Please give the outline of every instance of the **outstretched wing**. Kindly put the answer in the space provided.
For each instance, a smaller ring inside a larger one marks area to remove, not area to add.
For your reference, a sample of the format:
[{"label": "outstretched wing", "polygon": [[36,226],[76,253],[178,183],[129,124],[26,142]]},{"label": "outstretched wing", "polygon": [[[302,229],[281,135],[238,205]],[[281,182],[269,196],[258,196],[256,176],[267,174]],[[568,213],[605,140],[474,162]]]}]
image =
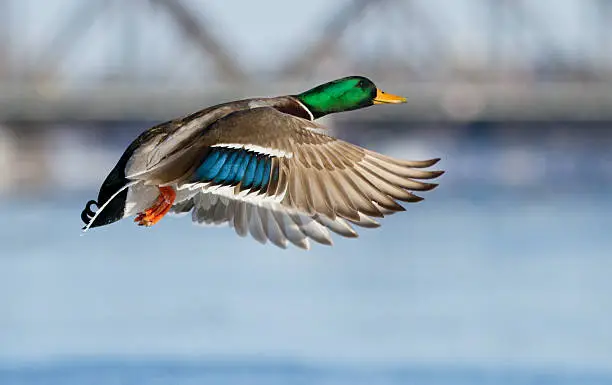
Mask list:
[{"label": "outstretched wing", "polygon": [[[198,222],[229,223],[245,236],[245,228],[256,238],[262,240],[283,237],[294,242],[283,230],[283,225],[295,228],[307,238],[312,238],[304,228],[315,228],[328,234],[327,228],[344,236],[357,236],[348,222],[367,227],[379,226],[371,217],[381,217],[404,209],[398,202],[416,202],[423,199],[411,192],[431,190],[438,185],[422,181],[440,176],[443,172],[422,170],[435,164],[438,160],[414,161],[397,160],[340,140],[325,134],[324,127],[314,122],[289,115],[267,107],[233,113],[212,125],[196,146],[205,149],[197,165],[178,185],[177,189],[192,191],[182,203],[178,203],[175,212],[193,210],[193,219]],[[261,231],[252,222],[263,223]],[[271,229],[278,227],[278,235]],[[302,242],[296,238],[296,245]]]}]

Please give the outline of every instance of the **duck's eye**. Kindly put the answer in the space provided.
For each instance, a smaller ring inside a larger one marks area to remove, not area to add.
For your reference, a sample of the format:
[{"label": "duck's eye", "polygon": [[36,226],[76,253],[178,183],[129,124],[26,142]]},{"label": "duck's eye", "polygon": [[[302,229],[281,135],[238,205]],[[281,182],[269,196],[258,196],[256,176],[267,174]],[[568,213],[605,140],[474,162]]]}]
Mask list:
[{"label": "duck's eye", "polygon": [[357,84],[358,87],[360,88],[364,88],[365,86],[365,82],[362,80],[360,80]]}]

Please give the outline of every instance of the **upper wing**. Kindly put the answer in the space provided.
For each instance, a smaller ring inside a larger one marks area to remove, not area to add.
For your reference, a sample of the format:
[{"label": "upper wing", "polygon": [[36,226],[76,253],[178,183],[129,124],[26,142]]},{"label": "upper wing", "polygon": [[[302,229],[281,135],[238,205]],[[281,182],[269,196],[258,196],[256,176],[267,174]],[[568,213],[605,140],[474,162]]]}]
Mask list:
[{"label": "upper wing", "polygon": [[[443,171],[428,171],[421,169],[434,165],[439,159],[420,161],[408,161],[391,158],[335,138],[323,133],[324,127],[314,122],[288,115],[271,108],[259,108],[232,114],[213,124],[208,131],[211,137],[206,140],[220,151],[251,153],[266,159],[266,175],[270,175],[267,185],[259,191],[260,195],[278,198],[282,205],[309,214],[322,213],[331,218],[338,216],[351,220],[359,220],[361,213],[369,216],[380,217],[386,212],[403,210],[397,201],[413,202],[423,200],[410,192],[431,190],[438,185],[421,181],[438,177]],[[238,194],[246,189],[242,181],[248,177],[248,166],[243,170],[238,166],[237,172],[232,174],[233,180],[216,180],[222,184],[233,183]],[[226,159],[246,163],[245,156],[235,155]],[[211,180],[194,181],[199,186],[210,186]]]},{"label": "upper wing", "polygon": [[[437,185],[421,181],[440,176],[443,172],[422,170],[436,163],[438,159],[422,161],[409,161],[394,159],[326,135],[323,127],[317,123],[282,113],[272,108],[256,108],[251,110],[236,112],[213,123],[195,146],[203,149],[198,163],[193,167],[193,171],[177,184],[178,190],[190,190],[194,193],[221,195],[227,200],[249,202],[245,207],[256,206],[279,212],[304,216],[334,231],[333,227],[346,228],[346,221],[368,227],[379,225],[369,217],[379,217],[404,209],[397,201],[414,202],[423,200],[411,192],[431,190]],[[201,222],[214,221],[214,213],[220,210],[216,205],[206,207],[213,211],[200,210],[198,215],[194,210],[194,220]]]}]

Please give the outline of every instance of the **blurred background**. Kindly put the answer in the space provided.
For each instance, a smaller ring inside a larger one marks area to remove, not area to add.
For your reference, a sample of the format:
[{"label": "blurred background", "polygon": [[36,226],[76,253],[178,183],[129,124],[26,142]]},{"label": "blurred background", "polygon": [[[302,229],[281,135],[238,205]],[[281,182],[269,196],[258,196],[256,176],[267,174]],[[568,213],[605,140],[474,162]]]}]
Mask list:
[{"label": "blurred background", "polygon": [[[0,383],[5,384],[536,384],[612,384],[612,217],[612,38],[612,0],[311,0],[304,2],[278,0],[0,0]],[[332,79],[354,74],[367,75],[383,90],[409,97],[408,105],[378,106],[325,119],[336,136],[406,160],[441,157],[441,186],[405,212],[385,219],[381,229],[361,231],[359,240],[337,239],[333,248],[315,245],[311,251],[284,250],[237,237],[231,229],[193,227],[188,219],[166,219],[153,228],[141,229],[128,220],[80,236],[80,213],[131,140],[152,125],[218,103],[239,98],[293,94]]]}]

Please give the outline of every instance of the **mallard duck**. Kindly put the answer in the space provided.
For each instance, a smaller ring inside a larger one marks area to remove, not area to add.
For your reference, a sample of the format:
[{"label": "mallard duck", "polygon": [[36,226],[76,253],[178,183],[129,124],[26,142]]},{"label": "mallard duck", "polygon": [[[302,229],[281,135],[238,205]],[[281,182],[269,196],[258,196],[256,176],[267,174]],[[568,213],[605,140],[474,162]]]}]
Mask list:
[{"label": "mallard duck", "polygon": [[358,237],[352,225],[368,228],[379,227],[375,218],[405,210],[398,202],[417,202],[423,200],[412,191],[429,191],[438,185],[422,181],[436,178],[444,172],[423,170],[439,162],[439,158],[417,161],[395,159],[332,137],[316,120],[329,114],[360,109],[377,104],[406,103],[406,98],[386,93],[378,89],[372,81],[362,76],[350,76],[326,83],[299,94],[268,98],[254,98],[229,102],[204,109],[188,116],[160,124],[145,131],[130,144],[101,186],[97,201],[90,200],[81,214],[85,230],[106,225],[134,215],[139,226],[153,226],[167,214],[191,214],[193,222],[200,224],[229,225],[241,236],[250,235],[261,243],[270,242],[285,249],[290,243],[306,250],[310,240],[331,246],[330,231],[345,237]]}]

